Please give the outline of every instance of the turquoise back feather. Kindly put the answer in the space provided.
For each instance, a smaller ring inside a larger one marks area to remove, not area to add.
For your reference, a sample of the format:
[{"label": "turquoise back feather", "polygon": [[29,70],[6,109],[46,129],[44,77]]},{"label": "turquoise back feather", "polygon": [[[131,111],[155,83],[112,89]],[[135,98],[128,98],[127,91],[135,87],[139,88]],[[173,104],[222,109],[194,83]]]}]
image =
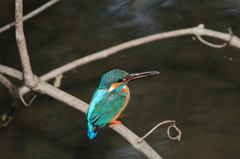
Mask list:
[{"label": "turquoise back feather", "polygon": [[97,129],[99,129],[103,127],[108,124],[111,120],[123,107],[125,103],[127,95],[126,93],[122,92],[115,93],[114,91],[109,93],[105,90],[99,89],[97,89],[93,97],[91,102],[87,113],[88,129],[88,135],[90,139],[94,138],[97,134]]}]

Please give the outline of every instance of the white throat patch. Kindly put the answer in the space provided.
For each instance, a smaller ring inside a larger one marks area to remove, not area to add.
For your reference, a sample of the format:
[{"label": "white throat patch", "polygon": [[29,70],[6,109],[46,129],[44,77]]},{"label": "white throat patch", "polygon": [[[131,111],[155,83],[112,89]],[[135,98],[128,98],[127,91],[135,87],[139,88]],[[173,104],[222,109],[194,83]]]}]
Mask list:
[{"label": "white throat patch", "polygon": [[[111,92],[115,89],[117,89],[115,87],[111,86],[108,91]],[[126,84],[123,88],[124,89],[128,88],[127,87]]]},{"label": "white throat patch", "polygon": [[109,90],[110,92],[114,90],[114,87],[110,87]]}]

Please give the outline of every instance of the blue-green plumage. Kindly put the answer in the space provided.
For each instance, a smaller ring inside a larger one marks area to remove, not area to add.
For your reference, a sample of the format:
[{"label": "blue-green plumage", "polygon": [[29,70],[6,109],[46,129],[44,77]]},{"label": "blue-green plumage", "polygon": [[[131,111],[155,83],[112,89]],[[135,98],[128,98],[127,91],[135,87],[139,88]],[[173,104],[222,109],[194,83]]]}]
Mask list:
[{"label": "blue-green plumage", "polygon": [[99,89],[97,89],[91,102],[87,115],[88,125],[89,129],[88,130],[88,134],[89,138],[91,138],[95,137],[97,133],[97,129],[99,129],[103,127],[108,124],[113,117],[119,112],[124,105],[126,98],[127,95],[124,93],[123,92],[115,94],[114,92],[108,93],[107,91]]},{"label": "blue-green plumage", "polygon": [[113,70],[103,75],[103,76],[98,89],[95,92],[93,96],[87,113],[88,129],[88,135],[91,139],[95,137],[97,133],[97,130],[103,127],[108,124],[115,115],[121,110],[125,103],[127,94],[123,92],[120,92],[121,88],[123,88],[126,84],[127,83],[123,83],[120,87],[120,88],[110,91],[109,90],[111,86],[111,84],[116,83],[121,79],[129,75],[127,72],[120,70]]},{"label": "blue-green plumage", "polygon": [[[154,71],[150,72],[146,72],[134,74],[129,74],[126,72],[122,70],[117,69],[108,72],[102,76],[102,78],[100,84],[98,88],[95,92],[90,103],[87,114],[88,129],[88,133],[87,133],[89,138],[92,139],[97,135],[99,129],[100,129],[106,125],[111,121],[118,117],[119,113],[123,110],[127,103],[129,98],[129,92],[127,87],[124,86],[126,86],[128,81],[140,78],[147,77],[151,75],[159,74],[158,72]],[[125,87],[125,92],[124,90]]]}]

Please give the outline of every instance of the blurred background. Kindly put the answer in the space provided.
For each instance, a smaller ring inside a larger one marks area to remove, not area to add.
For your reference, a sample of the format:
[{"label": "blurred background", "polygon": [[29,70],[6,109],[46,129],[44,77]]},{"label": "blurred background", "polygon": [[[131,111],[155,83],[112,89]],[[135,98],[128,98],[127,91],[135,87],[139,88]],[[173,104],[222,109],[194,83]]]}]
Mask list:
[{"label": "blurred background", "polygon": [[[63,74],[61,89],[88,103],[99,84],[101,76],[108,71],[118,68],[131,73],[147,71],[161,71],[160,75],[153,77],[135,81],[129,83],[131,98],[128,106],[120,117],[121,122],[139,136],[142,136],[155,125],[162,121],[171,119],[176,121],[183,134],[180,142],[169,140],[166,134],[167,126],[161,126],[145,140],[165,159],[211,159],[240,158],[239,144],[240,122],[239,118],[240,110],[239,104],[240,96],[240,58],[239,49],[227,46],[221,49],[215,49],[193,40],[193,36],[183,36],[149,43],[123,51],[104,59],[92,62]],[[51,70],[77,59],[130,40],[158,33],[197,26],[202,23],[206,28],[227,33],[230,26],[235,35],[240,37],[240,0],[234,0],[120,0],[98,0],[94,1],[80,0],[62,0],[48,9],[24,23],[24,28],[28,49],[33,70],[36,75],[40,76]],[[107,127],[101,130],[95,140],[90,140],[86,135],[87,127],[85,114],[45,95],[39,95],[30,107],[21,106],[16,113],[12,122],[8,127],[0,129],[0,158],[17,159],[75,159],[79,158],[94,159],[142,159],[147,158],[136,150],[122,137]],[[0,63],[18,70],[22,70],[14,33],[14,27],[0,35]],[[0,27],[14,21],[14,1],[0,0]],[[4,86],[0,84],[0,112],[1,116],[10,109],[12,98],[9,92]],[[47,0],[24,0],[24,15],[47,2]],[[205,37],[211,42],[222,45],[222,41]],[[20,81],[10,78],[18,86],[22,85]],[[30,100],[32,93],[25,96],[26,100]],[[52,79],[49,83],[53,83]]]}]

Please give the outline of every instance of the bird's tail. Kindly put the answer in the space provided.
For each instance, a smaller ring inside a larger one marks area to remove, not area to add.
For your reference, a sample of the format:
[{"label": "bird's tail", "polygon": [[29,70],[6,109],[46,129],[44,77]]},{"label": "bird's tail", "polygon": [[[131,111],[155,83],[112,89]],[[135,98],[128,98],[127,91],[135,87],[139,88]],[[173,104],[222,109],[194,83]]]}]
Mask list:
[{"label": "bird's tail", "polygon": [[93,139],[95,136],[96,138],[96,136],[98,132],[95,132],[94,130],[94,126],[90,123],[88,123],[88,130],[87,134],[90,139]]}]

